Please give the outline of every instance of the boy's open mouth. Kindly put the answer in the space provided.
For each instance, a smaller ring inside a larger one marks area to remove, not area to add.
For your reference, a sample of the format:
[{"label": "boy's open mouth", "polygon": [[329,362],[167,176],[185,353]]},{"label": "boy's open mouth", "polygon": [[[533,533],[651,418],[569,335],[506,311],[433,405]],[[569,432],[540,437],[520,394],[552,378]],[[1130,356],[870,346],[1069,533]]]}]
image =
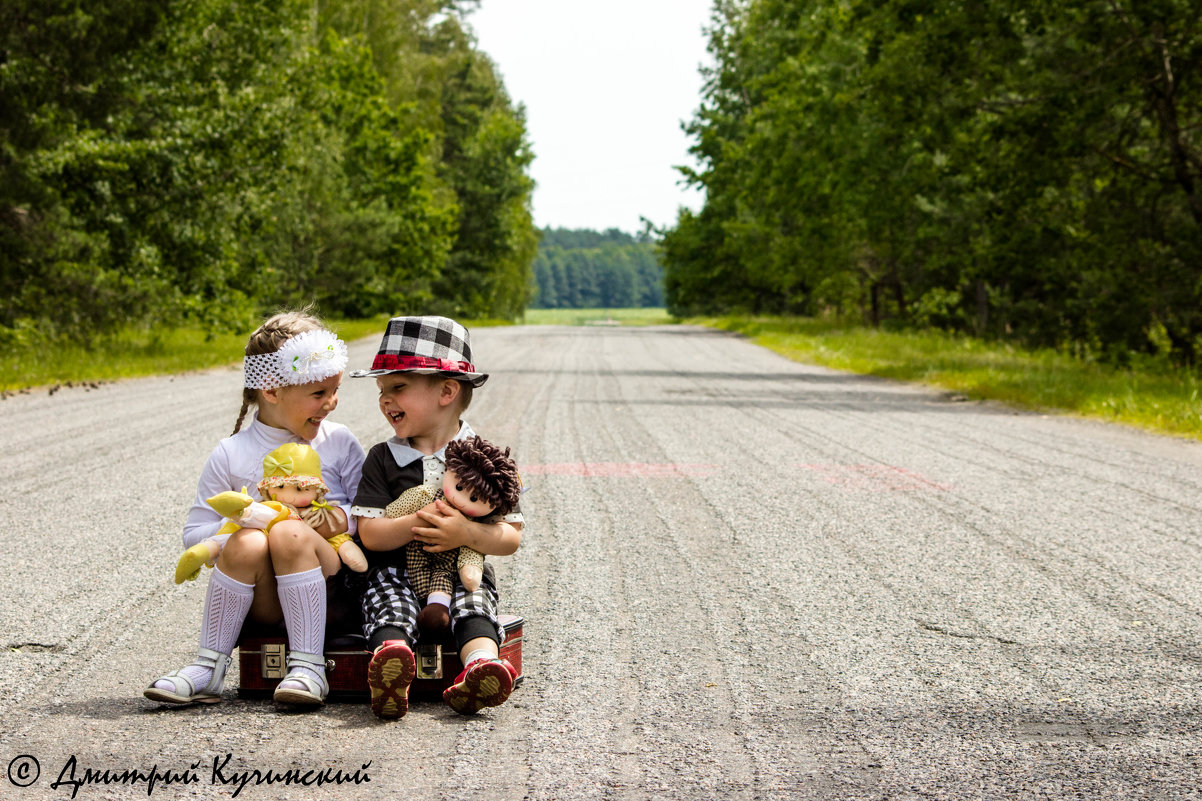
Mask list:
[{"label": "boy's open mouth", "polygon": [[386,415],[392,423],[398,422],[404,416],[404,412],[397,411],[395,412],[386,412]]}]

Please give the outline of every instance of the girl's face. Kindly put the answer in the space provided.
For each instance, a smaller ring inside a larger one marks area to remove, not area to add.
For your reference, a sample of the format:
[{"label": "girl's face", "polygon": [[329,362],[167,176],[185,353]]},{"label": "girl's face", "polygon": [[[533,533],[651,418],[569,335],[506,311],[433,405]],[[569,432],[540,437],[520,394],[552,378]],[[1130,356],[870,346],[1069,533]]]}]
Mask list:
[{"label": "girl's face", "polygon": [[495,507],[481,498],[473,487],[468,486],[459,480],[454,471],[448,469],[444,475],[443,488],[444,496],[448,502],[466,516],[475,518],[484,516],[491,512]]},{"label": "girl's face", "polygon": [[319,382],[262,390],[260,394],[259,419],[267,425],[286,430],[303,440],[310,441],[316,437],[321,422],[337,407],[339,390],[342,374],[340,373]]}]

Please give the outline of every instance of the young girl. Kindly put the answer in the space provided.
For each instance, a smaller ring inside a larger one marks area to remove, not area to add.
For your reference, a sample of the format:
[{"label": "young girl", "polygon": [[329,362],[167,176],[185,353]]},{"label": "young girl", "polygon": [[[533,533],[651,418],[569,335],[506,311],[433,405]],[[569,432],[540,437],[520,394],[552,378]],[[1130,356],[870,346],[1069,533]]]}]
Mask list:
[{"label": "young girl", "polygon": [[[149,699],[172,704],[211,703],[219,701],[231,654],[247,614],[263,623],[285,622],[289,640],[288,673],[274,693],[276,702],[307,706],[322,705],[328,693],[323,651],[326,616],[326,576],[336,573],[341,560],[325,539],[354,529],[343,509],[355,495],[366,452],[347,428],[324,419],[336,408],[339,385],[347,361],[346,346],[317,319],[303,313],[288,312],[272,317],[251,335],[245,351],[243,404],[232,435],[220,442],[206,461],[183,533],[185,549],[216,535],[226,520],[203,500],[223,491],[256,488],[262,478],[264,455],[289,442],[309,444],[320,454],[330,499],[339,503],[327,516],[277,522],[268,532],[246,527],[227,535],[208,583],[197,658],[190,664],[155,681],[143,694]],[[251,405],[258,408],[245,429],[241,426]]]}]

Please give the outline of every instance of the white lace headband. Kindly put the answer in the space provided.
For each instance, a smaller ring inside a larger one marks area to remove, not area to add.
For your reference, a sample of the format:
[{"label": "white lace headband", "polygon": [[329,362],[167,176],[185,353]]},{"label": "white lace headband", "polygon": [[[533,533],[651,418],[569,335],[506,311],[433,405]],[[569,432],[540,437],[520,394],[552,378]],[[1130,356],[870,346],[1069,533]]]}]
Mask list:
[{"label": "white lace headband", "polygon": [[267,389],[288,385],[298,385],[321,381],[344,371],[348,362],[346,344],[330,331],[319,329],[304,332],[287,340],[274,352],[244,357],[244,387],[254,389]]}]

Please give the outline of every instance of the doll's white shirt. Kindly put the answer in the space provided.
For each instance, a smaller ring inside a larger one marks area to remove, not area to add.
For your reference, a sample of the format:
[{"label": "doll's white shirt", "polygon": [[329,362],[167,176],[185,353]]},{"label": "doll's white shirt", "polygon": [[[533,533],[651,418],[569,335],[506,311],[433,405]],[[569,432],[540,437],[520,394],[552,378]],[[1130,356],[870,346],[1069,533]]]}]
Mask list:
[{"label": "doll's white shirt", "polygon": [[[329,489],[326,499],[347,510],[357,491],[363,464],[366,454],[362,446],[346,426],[326,420],[321,423],[316,437],[311,441],[300,439],[287,430],[274,428],[260,422],[253,413],[249,422],[240,432],[220,441],[207,459],[198,482],[197,493],[184,525],[183,540],[185,549],[215,534],[227,520],[206,503],[205,499],[224,491],[241,491],[244,487],[252,498],[261,499],[257,486],[262,477],[262,462],[267,453],[286,443],[308,444],[317,451],[321,459],[323,480]],[[348,513],[348,533],[354,533],[357,527],[354,518]]]}]

